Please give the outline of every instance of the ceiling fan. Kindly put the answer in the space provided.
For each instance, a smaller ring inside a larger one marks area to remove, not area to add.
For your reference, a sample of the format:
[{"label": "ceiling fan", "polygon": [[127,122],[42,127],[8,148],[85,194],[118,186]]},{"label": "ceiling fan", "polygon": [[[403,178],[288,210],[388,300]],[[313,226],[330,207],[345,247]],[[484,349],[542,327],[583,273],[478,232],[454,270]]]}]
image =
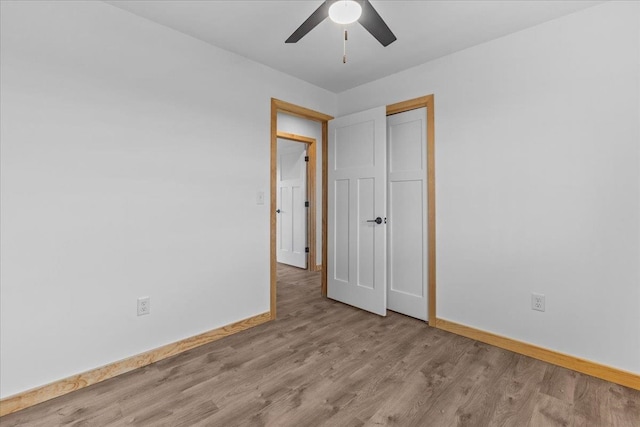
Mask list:
[{"label": "ceiling fan", "polygon": [[397,38],[368,0],[325,0],[284,43],[296,43],[314,28],[328,17],[340,24],[348,24],[357,21],[385,47],[394,42]]}]

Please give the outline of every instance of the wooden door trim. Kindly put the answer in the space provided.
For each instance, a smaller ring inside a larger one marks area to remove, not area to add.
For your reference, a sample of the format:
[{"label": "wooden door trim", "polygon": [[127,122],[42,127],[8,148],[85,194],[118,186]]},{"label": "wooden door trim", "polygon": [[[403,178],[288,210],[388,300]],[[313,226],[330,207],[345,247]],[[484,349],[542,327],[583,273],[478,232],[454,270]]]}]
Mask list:
[{"label": "wooden door trim", "polygon": [[307,199],[309,203],[307,214],[308,221],[307,238],[307,243],[309,248],[309,252],[307,269],[310,271],[316,271],[316,207],[317,203],[316,184],[316,139],[295,134],[277,131],[277,138],[305,144],[307,145],[307,153],[308,159],[307,166]]},{"label": "wooden door trim", "polygon": [[311,145],[316,143],[316,139],[314,138],[304,136],[280,131],[277,131],[277,138],[289,140],[297,142],[299,142]]},{"label": "wooden door trim", "polygon": [[327,277],[328,255],[328,250],[327,246],[328,242],[328,120],[322,122],[322,252],[321,285],[321,293],[325,298],[327,295]]},{"label": "wooden door trim", "polygon": [[420,108],[426,107],[427,131],[427,215],[428,243],[428,322],[430,326],[436,327],[436,247],[435,224],[435,161],[434,96],[433,94],[389,105],[385,108],[387,116]]},{"label": "wooden door trim", "polygon": [[283,112],[288,114],[315,121],[322,122],[327,122],[333,119],[333,116],[328,115],[303,107],[280,100],[272,98],[272,111],[274,107],[277,111],[275,112]]},{"label": "wooden door trim", "polygon": [[327,235],[326,228],[327,224],[326,217],[328,211],[327,202],[327,180],[326,175],[327,155],[328,123],[333,117],[316,111],[277,99],[271,97],[270,134],[270,216],[270,313],[271,319],[275,319],[277,314],[276,307],[277,273],[276,250],[276,201],[277,141],[278,136],[277,125],[277,114],[280,112],[322,123],[322,145],[323,149],[322,158],[322,210],[323,214],[322,223],[322,250],[323,256],[321,286],[322,295],[326,296],[326,252]]}]

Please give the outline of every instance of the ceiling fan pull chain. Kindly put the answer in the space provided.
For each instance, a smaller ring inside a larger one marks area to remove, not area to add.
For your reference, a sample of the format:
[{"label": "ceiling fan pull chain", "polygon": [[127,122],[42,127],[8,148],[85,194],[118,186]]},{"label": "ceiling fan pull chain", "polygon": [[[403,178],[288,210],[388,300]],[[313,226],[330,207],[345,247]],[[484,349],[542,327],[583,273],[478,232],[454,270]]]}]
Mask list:
[{"label": "ceiling fan pull chain", "polygon": [[348,39],[348,36],[346,28],[344,31],[343,51],[343,62],[345,65],[347,61],[346,48],[346,43]]}]

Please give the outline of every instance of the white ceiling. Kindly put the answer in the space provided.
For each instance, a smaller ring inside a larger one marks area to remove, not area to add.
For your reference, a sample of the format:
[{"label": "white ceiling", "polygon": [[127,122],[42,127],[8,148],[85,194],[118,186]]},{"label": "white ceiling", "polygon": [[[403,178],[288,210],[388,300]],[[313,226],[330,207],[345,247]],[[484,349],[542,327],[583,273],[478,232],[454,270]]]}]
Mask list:
[{"label": "white ceiling", "polygon": [[603,1],[558,0],[546,1],[542,0],[498,1],[474,0],[370,1],[395,34],[398,40],[385,48],[357,23],[348,26],[349,40],[347,45],[348,63],[342,64],[342,27],[327,19],[294,45],[284,43],[290,34],[321,4],[322,0],[234,1],[206,0],[112,0],[106,2],[229,51],[233,52],[336,93],[383,77],[442,56],[554,19],[597,4]]}]

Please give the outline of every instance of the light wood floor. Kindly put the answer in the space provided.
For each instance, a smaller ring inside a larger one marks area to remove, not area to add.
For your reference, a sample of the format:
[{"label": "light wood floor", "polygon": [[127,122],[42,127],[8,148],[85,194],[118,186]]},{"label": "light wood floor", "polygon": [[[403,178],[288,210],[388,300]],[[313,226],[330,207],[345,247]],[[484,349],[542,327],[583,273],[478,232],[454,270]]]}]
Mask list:
[{"label": "light wood floor", "polygon": [[279,319],[59,398],[1,418],[0,426],[118,426],[123,425],[156,426],[351,426],[374,425],[411,426],[640,426],[640,392],[580,374],[426,326],[423,322],[393,313],[384,318],[320,297],[319,274],[279,265],[278,298]]}]

